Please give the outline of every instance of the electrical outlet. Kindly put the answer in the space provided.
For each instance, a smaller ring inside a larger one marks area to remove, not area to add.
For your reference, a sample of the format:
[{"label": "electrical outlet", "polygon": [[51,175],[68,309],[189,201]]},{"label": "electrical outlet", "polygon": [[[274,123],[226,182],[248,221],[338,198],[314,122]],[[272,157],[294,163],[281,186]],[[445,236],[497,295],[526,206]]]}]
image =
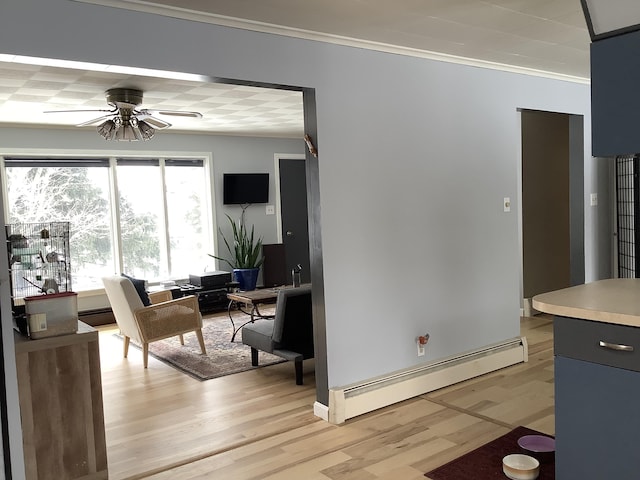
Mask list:
[{"label": "electrical outlet", "polygon": [[416,339],[417,351],[417,355],[420,356],[424,356],[425,354],[426,346],[429,340],[430,336],[428,333],[427,334],[420,336],[419,335]]},{"label": "electrical outlet", "polygon": [[274,205],[266,205],[266,215],[274,215],[275,213],[275,209]]}]

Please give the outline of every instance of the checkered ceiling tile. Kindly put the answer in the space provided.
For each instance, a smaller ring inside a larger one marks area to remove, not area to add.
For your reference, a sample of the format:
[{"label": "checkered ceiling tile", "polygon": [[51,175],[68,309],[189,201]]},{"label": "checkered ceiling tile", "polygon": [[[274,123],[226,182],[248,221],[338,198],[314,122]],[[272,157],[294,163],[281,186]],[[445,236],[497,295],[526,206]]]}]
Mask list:
[{"label": "checkered ceiling tile", "polygon": [[[62,126],[71,127],[105,114],[102,110],[111,110],[105,99],[105,90],[112,88],[134,88],[144,91],[141,107],[152,110],[176,110],[199,111],[204,117],[200,119],[174,116],[157,116],[172,124],[171,131],[289,137],[303,137],[303,109],[301,92],[257,87],[181,80],[44,66],[0,62],[0,124],[11,125],[28,124],[46,126]],[[43,113],[52,110],[98,110],[94,112],[52,113]]]}]

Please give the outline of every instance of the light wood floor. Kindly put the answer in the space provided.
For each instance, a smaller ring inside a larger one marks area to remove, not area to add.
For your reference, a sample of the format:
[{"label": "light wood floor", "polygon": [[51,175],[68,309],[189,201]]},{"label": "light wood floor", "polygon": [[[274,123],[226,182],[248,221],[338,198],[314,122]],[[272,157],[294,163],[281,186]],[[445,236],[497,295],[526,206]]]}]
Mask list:
[{"label": "light wood floor", "polygon": [[299,480],[374,480],[385,479],[424,480],[424,473],[521,425],[554,434],[553,391],[552,321],[548,316],[521,319],[522,333],[529,341],[529,362],[511,367],[409,400],[348,421],[342,426],[331,425],[313,415],[314,392],[313,361],[305,362],[305,386],[295,386],[293,364],[285,363],[204,382],[199,382],[150,357],[148,370],[143,370],[140,352],[131,348],[128,359],[122,359],[122,342],[112,337],[113,327],[100,327],[100,338],[105,416],[110,480],[151,478],[152,479]]}]

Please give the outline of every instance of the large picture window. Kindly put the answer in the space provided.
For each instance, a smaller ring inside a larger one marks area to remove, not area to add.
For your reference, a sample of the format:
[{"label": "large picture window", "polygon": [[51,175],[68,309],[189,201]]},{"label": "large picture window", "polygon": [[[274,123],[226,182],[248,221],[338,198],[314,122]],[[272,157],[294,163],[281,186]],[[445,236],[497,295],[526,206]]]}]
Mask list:
[{"label": "large picture window", "polygon": [[70,222],[70,239],[72,283],[75,292],[102,287],[101,277],[115,273],[125,273],[152,281],[187,278],[190,273],[201,271],[207,260],[207,252],[211,251],[207,234],[210,230],[210,200],[204,159],[178,158],[65,158],[4,157],[6,203],[8,223],[21,223],[63,221]]}]

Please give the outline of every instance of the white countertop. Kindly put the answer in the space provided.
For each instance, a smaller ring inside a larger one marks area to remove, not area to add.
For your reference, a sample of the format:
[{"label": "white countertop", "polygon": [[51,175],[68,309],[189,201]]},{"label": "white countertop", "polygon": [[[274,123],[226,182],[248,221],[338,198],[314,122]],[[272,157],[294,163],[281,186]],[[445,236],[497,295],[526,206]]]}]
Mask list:
[{"label": "white countertop", "polygon": [[640,327],[640,279],[607,279],[533,296],[533,308],[539,311],[561,316],[599,321],[608,323]]}]

